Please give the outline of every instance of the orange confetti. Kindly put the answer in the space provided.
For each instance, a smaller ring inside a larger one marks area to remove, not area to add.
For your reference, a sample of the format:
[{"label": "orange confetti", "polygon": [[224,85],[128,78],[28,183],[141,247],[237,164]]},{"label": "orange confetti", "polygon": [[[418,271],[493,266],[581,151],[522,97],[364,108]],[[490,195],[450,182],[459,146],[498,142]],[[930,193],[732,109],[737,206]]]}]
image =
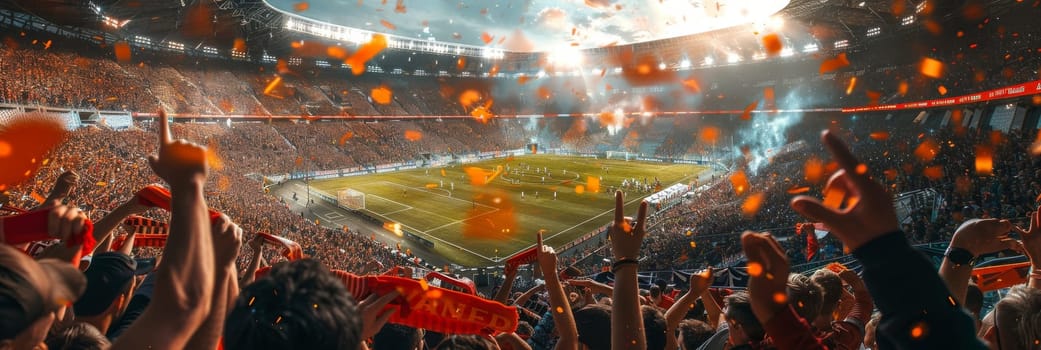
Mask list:
[{"label": "orange confetti", "polygon": [[931,180],[937,181],[943,179],[943,167],[938,165],[933,165],[935,166],[930,166],[923,169],[923,175]]},{"label": "orange confetti", "polygon": [[518,75],[517,81],[519,85],[523,85],[527,83],[530,79],[528,76],[524,75],[520,75],[519,77]]},{"label": "orange confetti", "polygon": [[309,3],[305,2],[298,2],[293,5],[293,8],[295,12],[301,12],[305,11],[309,9]]},{"label": "orange confetti", "polygon": [[820,66],[819,71],[822,75],[839,69],[851,65],[845,53],[840,53],[837,57],[823,61]]},{"label": "orange confetti", "polygon": [[763,36],[761,40],[762,44],[768,55],[775,56],[779,54],[783,50],[783,45],[778,34],[774,33],[770,33]]},{"label": "orange confetti", "polygon": [[[406,13],[406,7],[403,3],[404,0],[397,0],[397,2],[395,8],[395,12],[398,13]],[[359,0],[360,3],[361,0]]]},{"label": "orange confetti", "polygon": [[585,191],[585,187],[582,185],[577,185],[575,188],[575,193],[578,194],[583,194]]},{"label": "orange confetti", "polygon": [[277,88],[279,84],[281,84],[282,80],[281,76],[276,76],[265,88],[263,92],[265,96],[266,95],[270,95],[273,90]]},{"label": "orange confetti", "polygon": [[746,106],[740,118],[743,120],[750,120],[752,111],[758,106],[758,101],[756,101]]},{"label": "orange confetti", "polygon": [[719,128],[708,126],[701,129],[700,132],[699,138],[704,142],[712,144],[715,144],[720,136],[721,132]]},{"label": "orange confetti", "polygon": [[107,186],[107,182],[102,181],[98,181],[97,183],[96,181],[96,186],[103,187]]},{"label": "orange confetti", "polygon": [[459,57],[457,61],[457,68],[458,70],[462,70],[465,68],[466,64],[467,61],[466,61],[465,57]]},{"label": "orange confetti", "polygon": [[429,183],[424,186],[429,189],[433,189],[439,187],[439,185],[435,183]]},{"label": "orange confetti", "polygon": [[886,140],[890,137],[890,133],[886,131],[876,131],[878,132],[873,132],[868,136],[872,139],[878,141],[882,141]]},{"label": "orange confetti", "polygon": [[442,177],[446,176],[446,172],[445,169],[441,169],[440,172]]},{"label": "orange confetti", "polygon": [[486,32],[482,32],[480,38],[485,44],[489,44],[494,40],[494,36]]},{"label": "orange confetti", "polygon": [[384,86],[382,86],[372,89],[370,95],[373,101],[379,104],[386,105],[392,103],[392,91],[388,88]]},{"label": "orange confetti", "polygon": [[387,20],[381,19],[380,21],[381,25],[390,30],[396,30],[396,26]]},{"label": "orange confetti", "polygon": [[755,216],[760,209],[763,203],[764,194],[760,193],[756,193],[748,196],[742,205],[742,211],[746,217],[750,218]]},{"label": "orange confetti", "polygon": [[946,87],[942,85],[940,85],[937,89],[940,95],[946,95],[948,91]]},{"label": "orange confetti", "polygon": [[598,177],[590,176],[587,179],[586,190],[589,192],[594,193],[598,193],[600,188],[600,181]]},{"label": "orange confetti", "polygon": [[826,268],[831,271],[836,273],[840,273],[848,269],[846,266],[841,263],[837,262],[833,262],[826,265]]},{"label": "orange confetti", "polygon": [[422,134],[420,131],[410,130],[406,130],[404,134],[404,137],[408,140],[413,142],[422,139]]},{"label": "orange confetti", "polygon": [[983,145],[978,145],[976,148],[976,156],[975,165],[977,174],[983,176],[989,176],[993,174],[993,151],[991,147]]},{"label": "orange confetti", "polygon": [[387,47],[387,40],[385,36],[381,34],[374,34],[370,42],[364,44],[349,58],[344,62],[351,66],[352,72],[355,75],[359,75],[365,72],[366,68],[366,63],[377,55],[381,51]]},{"label": "orange confetti", "polygon": [[907,95],[908,90],[908,83],[905,81],[901,81],[898,87],[898,92],[902,97]]},{"label": "orange confetti", "polygon": [[696,248],[697,245],[696,245],[695,241],[690,241],[689,243],[691,248]]},{"label": "orange confetti", "polygon": [[481,100],[482,97],[480,93],[474,90],[467,90],[459,95],[459,101],[462,106],[466,109],[473,105],[477,102]]},{"label": "orange confetti", "polygon": [[846,196],[845,190],[834,186],[827,188],[822,203],[825,207],[838,210]]},{"label": "orange confetti", "polygon": [[823,180],[825,172],[825,168],[823,162],[819,159],[815,157],[812,157],[805,162],[804,167],[804,176],[806,180],[810,182],[815,184],[819,183]]},{"label": "orange confetti", "polygon": [[327,56],[340,60],[347,58],[347,52],[345,49],[338,46],[328,46],[326,50]]},{"label": "orange confetti", "polygon": [[694,79],[687,79],[682,82],[683,86],[688,92],[695,93],[700,93],[701,89],[699,83]]},{"label": "orange confetti", "polygon": [[927,329],[924,323],[923,322],[919,322],[913,326],[910,332],[912,339],[917,339],[921,338],[926,335],[927,331]]},{"label": "orange confetti", "polygon": [[35,173],[42,164],[36,159],[44,159],[44,155],[65,139],[67,133],[62,120],[54,116],[36,113],[14,115],[5,123],[4,128],[0,129],[0,158],[3,165],[0,169],[0,187],[9,188],[17,185]]},{"label": "orange confetti", "polygon": [[787,295],[783,292],[776,292],[773,296],[773,301],[778,304],[782,304],[787,303]]},{"label": "orange confetti", "polygon": [[750,186],[747,177],[743,171],[739,170],[729,177],[736,195],[740,196],[741,195],[750,188]]},{"label": "orange confetti", "polygon": [[846,95],[851,95],[856,85],[857,79],[856,77],[851,77],[846,90]]},{"label": "orange confetti", "polygon": [[926,57],[922,59],[920,66],[920,72],[924,75],[931,78],[938,79],[942,77],[944,68],[944,65],[941,61]]},{"label": "orange confetti", "polygon": [[115,56],[118,62],[123,63],[129,62],[131,59],[131,49],[129,44],[125,41],[120,41],[113,44]]},{"label": "orange confetti", "polygon": [[353,132],[349,131],[348,131],[343,134],[339,140],[339,144],[340,146],[344,146],[347,141],[353,137]]},{"label": "orange confetti", "polygon": [[863,175],[867,173],[868,169],[868,166],[867,168],[866,164],[861,163],[856,166],[855,171],[858,175]]},{"label": "orange confetti", "polygon": [[48,41],[44,42],[44,49],[46,50],[50,48],[52,44],[52,41],[50,40],[46,40]]},{"label": "orange confetti", "polygon": [[37,203],[42,203],[46,200],[43,196],[39,194],[35,191],[33,191],[30,193],[30,197],[34,199]]},{"label": "orange confetti", "polygon": [[797,187],[793,186],[787,190],[787,193],[793,195],[805,193],[809,191],[811,189],[807,186]]},{"label": "orange confetti", "polygon": [[914,151],[915,156],[919,158],[922,162],[928,162],[935,158],[939,151],[939,145],[934,141],[930,139],[925,139]]},{"label": "orange confetti", "polygon": [[754,262],[748,262],[747,265],[747,273],[752,277],[759,277],[763,272],[763,267],[760,263]]},{"label": "orange confetti", "polygon": [[492,77],[496,76],[499,72],[499,67],[496,63],[495,66],[494,64],[490,70],[489,69],[488,75]]},{"label": "orange confetti", "polygon": [[233,50],[239,52],[246,52],[246,44],[244,39],[240,38],[235,38],[233,44]]}]

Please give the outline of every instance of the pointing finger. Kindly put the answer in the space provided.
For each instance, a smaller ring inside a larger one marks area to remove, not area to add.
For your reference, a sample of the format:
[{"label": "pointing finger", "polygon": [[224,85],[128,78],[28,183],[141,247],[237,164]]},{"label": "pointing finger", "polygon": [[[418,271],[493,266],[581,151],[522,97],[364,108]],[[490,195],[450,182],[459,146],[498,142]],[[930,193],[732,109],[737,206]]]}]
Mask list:
[{"label": "pointing finger", "polygon": [[158,114],[159,124],[159,140],[161,145],[165,145],[171,143],[172,137],[169,128],[169,124],[166,113],[163,109],[160,109]]},{"label": "pointing finger", "polygon": [[624,220],[624,204],[623,195],[620,190],[616,191],[615,198],[616,202],[615,217],[615,221],[614,219],[615,224],[621,224]]}]

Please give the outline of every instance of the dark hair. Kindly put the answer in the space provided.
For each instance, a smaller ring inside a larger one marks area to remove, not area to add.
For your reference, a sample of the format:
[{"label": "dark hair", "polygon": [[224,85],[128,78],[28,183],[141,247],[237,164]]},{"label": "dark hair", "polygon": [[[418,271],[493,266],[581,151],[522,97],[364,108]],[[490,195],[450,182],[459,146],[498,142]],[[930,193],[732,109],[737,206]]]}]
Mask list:
[{"label": "dark hair", "polygon": [[[830,317],[835,310],[843,293],[842,280],[836,273],[828,269],[819,269],[812,274],[811,280],[822,288],[822,294],[819,314]],[[806,320],[811,323],[814,320]]]},{"label": "dark hair", "polygon": [[794,307],[799,316],[811,323],[820,313],[822,300],[822,288],[805,275],[793,273],[788,276],[787,289],[788,303]]},{"label": "dark hair", "polygon": [[531,336],[534,332],[534,328],[528,322],[524,321],[519,321],[518,324],[517,328],[515,331],[516,334],[521,335]]},{"label": "dark hair", "polygon": [[496,345],[491,340],[475,335],[452,335],[446,337],[440,342],[436,348],[438,350],[488,350],[497,349]]},{"label": "dark hair", "polygon": [[104,350],[109,348],[111,344],[107,338],[96,328],[92,325],[88,323],[77,323],[50,334],[45,341],[48,349],[59,350]]},{"label": "dark hair", "polygon": [[611,316],[612,310],[610,306],[599,304],[590,304],[574,312],[574,318],[578,335],[578,341],[583,344],[591,350],[611,350],[611,338],[609,335],[611,331]]},{"label": "dark hair", "polygon": [[658,308],[648,305],[642,305],[641,310],[645,331],[647,350],[663,350],[666,345],[667,328],[666,321],[663,314]]},{"label": "dark hair", "polygon": [[725,314],[726,318],[740,325],[751,341],[761,341],[765,336],[765,331],[760,323],[753,313],[750,302],[750,297],[746,291],[738,291],[725,297],[726,312]]},{"label": "dark hair", "polygon": [[678,329],[683,337],[683,347],[688,350],[696,350],[714,334],[715,330],[706,323],[700,320],[692,319],[685,319],[679,324]]},{"label": "dark hair", "polygon": [[655,298],[660,297],[662,293],[662,289],[656,285],[652,285],[649,290],[650,295]]},{"label": "dark hair", "polygon": [[373,337],[373,341],[371,349],[376,350],[389,350],[412,349],[419,345],[420,341],[420,333],[418,329],[402,325],[392,324],[388,323],[382,327],[378,333]]},{"label": "dark hair", "polygon": [[228,350],[266,348],[291,349],[356,349],[360,343],[362,323],[355,300],[339,279],[316,260],[306,259],[278,264],[271,268],[269,273],[245,288],[239,296],[225,323],[223,347]]}]

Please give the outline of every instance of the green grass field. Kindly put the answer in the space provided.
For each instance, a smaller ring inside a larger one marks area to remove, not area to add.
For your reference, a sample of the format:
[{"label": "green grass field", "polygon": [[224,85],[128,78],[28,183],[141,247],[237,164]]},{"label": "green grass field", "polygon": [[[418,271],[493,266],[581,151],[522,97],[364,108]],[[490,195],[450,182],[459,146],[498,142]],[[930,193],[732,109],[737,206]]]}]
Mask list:
[{"label": "green grass field", "polygon": [[[441,168],[417,169],[381,174],[354,176],[312,181],[311,187],[335,198],[339,190],[350,188],[365,193],[365,211],[382,220],[401,224],[403,229],[435,242],[435,251],[460,265],[469,266],[486,266],[494,264],[492,258],[508,256],[534,245],[537,230],[546,229],[546,244],[559,247],[612,220],[613,198],[610,186],[618,187],[626,177],[653,182],[656,176],[664,188],[679,182],[688,183],[705,167],[694,165],[610,160],[544,155],[529,155],[508,160],[500,159]],[[627,191],[626,212],[634,216],[640,200],[652,192]],[[535,169],[548,168],[551,177]],[[586,187],[594,190],[599,180],[599,191],[593,192]],[[503,172],[494,173],[501,165]],[[491,179],[485,184],[485,176]]]}]

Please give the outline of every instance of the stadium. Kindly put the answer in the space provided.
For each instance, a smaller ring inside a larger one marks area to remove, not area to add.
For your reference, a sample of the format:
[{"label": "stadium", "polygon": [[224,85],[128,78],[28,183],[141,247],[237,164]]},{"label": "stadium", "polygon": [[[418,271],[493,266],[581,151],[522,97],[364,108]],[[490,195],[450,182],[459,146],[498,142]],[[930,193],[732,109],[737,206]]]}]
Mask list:
[{"label": "stadium", "polygon": [[[0,344],[61,347],[72,335],[97,338],[100,348],[158,346],[166,348],[354,348],[460,348],[459,342],[490,342],[473,348],[620,348],[721,349],[745,345],[755,349],[876,348],[1033,348],[1041,334],[1041,272],[1041,223],[1036,216],[1041,195],[1041,5],[1038,1],[644,0],[500,1],[496,2],[229,0],[133,1],[0,1],[0,236],[5,248],[1,286],[6,316],[28,293],[77,306],[51,311],[59,321],[26,343],[19,338],[37,318],[3,317]],[[7,250],[73,262],[87,279],[75,289],[75,278]],[[135,267],[124,286],[97,276],[113,258]],[[159,313],[185,315],[160,337],[139,335]],[[346,319],[324,320],[318,305],[340,299]],[[358,329],[330,338],[320,332],[322,323]],[[791,274],[787,286],[773,282],[777,274]],[[292,312],[301,320],[278,326]],[[336,286],[314,287],[330,277]]]}]

